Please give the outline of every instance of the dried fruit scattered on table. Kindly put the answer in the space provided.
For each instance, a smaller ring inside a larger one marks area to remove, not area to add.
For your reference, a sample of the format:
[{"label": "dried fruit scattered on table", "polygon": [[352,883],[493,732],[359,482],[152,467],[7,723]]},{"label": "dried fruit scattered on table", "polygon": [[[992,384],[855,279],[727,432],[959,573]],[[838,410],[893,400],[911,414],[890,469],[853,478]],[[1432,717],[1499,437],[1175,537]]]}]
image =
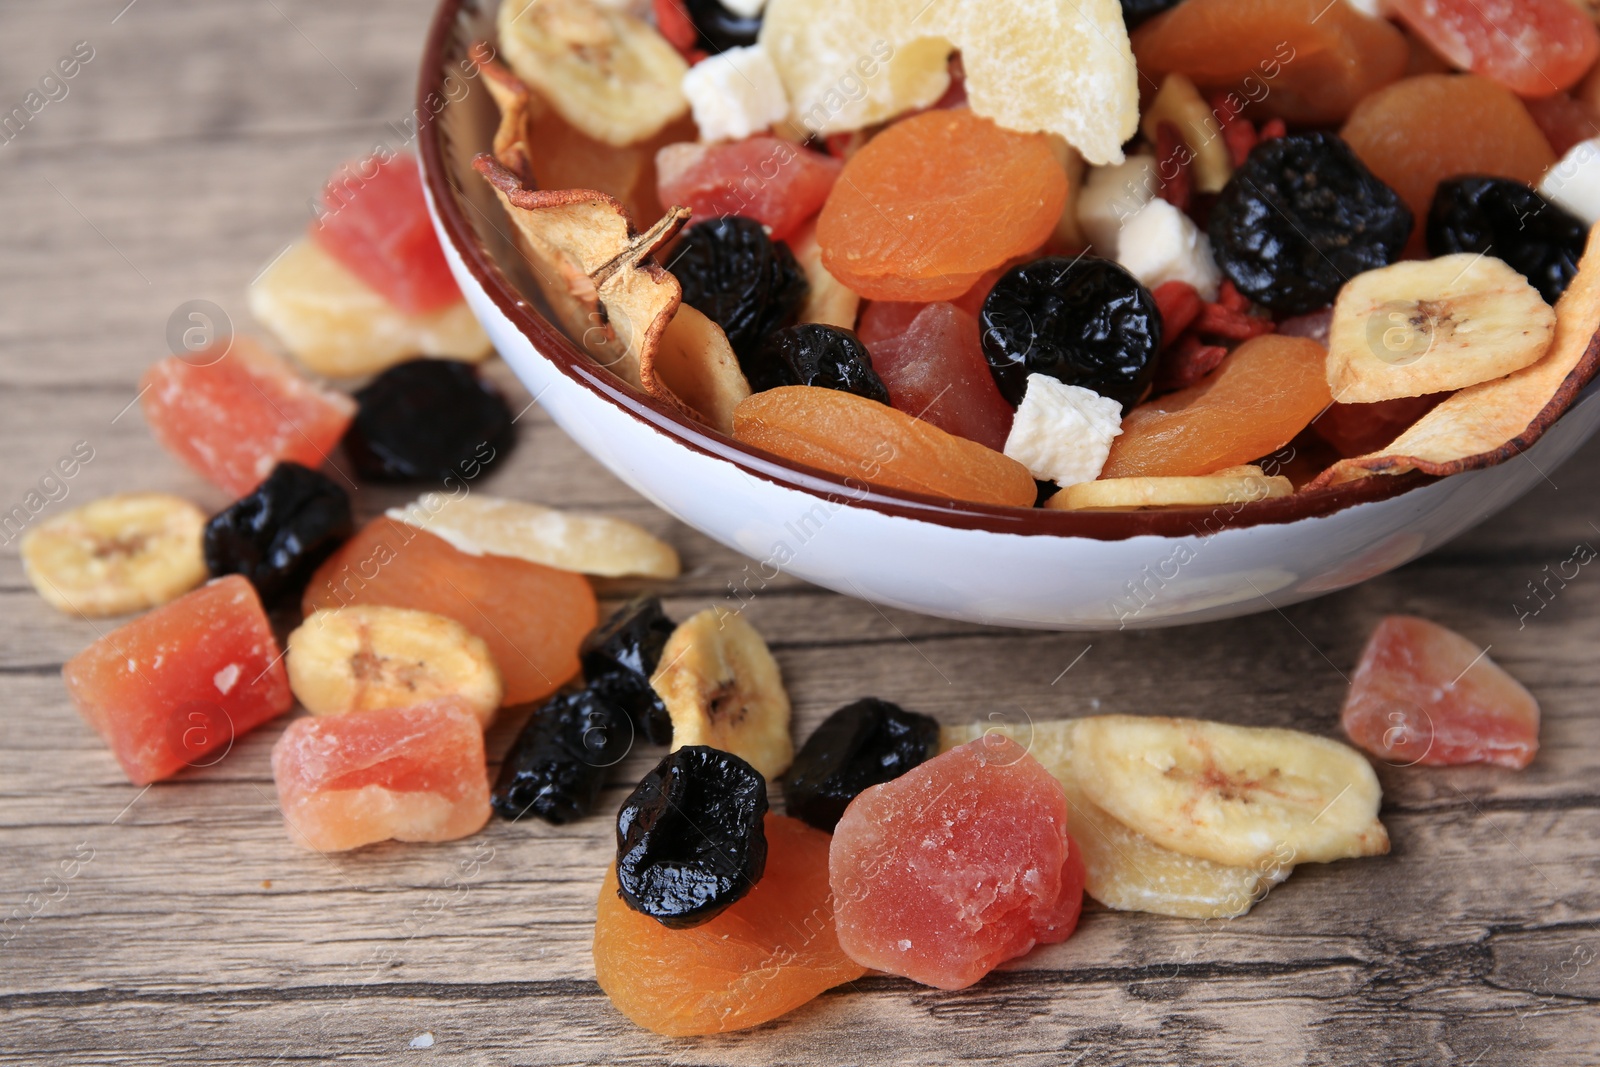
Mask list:
[{"label": "dried fruit scattered on table", "polygon": [[1112,818],[1085,796],[1072,770],[1073,738],[1081,720],[1032,721],[1015,726],[981,722],[944,728],[942,743],[947,750],[997,732],[1023,745],[1057,779],[1066,794],[1073,835],[1085,872],[1084,888],[1088,895],[1112,909],[1198,919],[1229,918],[1244,914],[1292,871],[1291,861],[1274,860],[1255,866],[1225,866],[1167,849]]},{"label": "dried fruit scattered on table", "polygon": [[586,682],[627,711],[638,735],[655,744],[669,744],[672,739],[672,722],[665,705],[650,683],[660,663],[662,651],[676,627],[656,597],[641,597],[626,603],[586,637],[579,652]]},{"label": "dried fruit scattered on table", "polygon": [[[861,337],[872,353],[873,365],[888,390],[891,406],[957,436],[1002,452],[1012,423],[1013,411],[998,389],[982,350],[977,318],[952,302],[915,305],[876,302],[869,305],[862,315]],[[874,341],[866,341],[870,321],[879,334]],[[900,318],[907,311],[911,317],[897,322],[888,320]]]},{"label": "dried fruit scattered on table", "polygon": [[671,717],[673,749],[707,744],[740,757],[769,778],[776,778],[791,764],[794,749],[790,731],[791,706],[778,666],[758,632],[741,616],[710,608],[688,618],[673,631],[659,653],[659,666],[650,683]]},{"label": "dried fruit scattered on table", "polygon": [[261,484],[278,462],[288,460],[313,468],[321,467],[346,430],[355,411],[355,403],[343,394],[320,388],[298,376],[286,362],[266,351],[248,337],[236,336],[204,351],[165,358],[152,365],[141,380],[140,404],[153,435],[163,447],[209,481],[237,497]]},{"label": "dried fruit scattered on table", "polygon": [[1322,346],[1303,338],[1268,335],[1246,341],[1225,358],[1220,367],[1198,385],[1156,399],[1138,407],[1125,418],[1100,476],[1104,478],[1203,475],[1246,463],[1277,451],[1308,425],[1332,401],[1325,374],[1326,353]]},{"label": "dried fruit scattered on table", "polygon": [[1544,97],[1574,86],[1593,66],[1600,53],[1600,37],[1591,14],[1567,0],[1395,0],[1388,9],[1453,65],[1490,78],[1521,96]]},{"label": "dried fruit scattered on table", "polygon": [[211,518],[205,525],[203,537],[204,562],[213,577],[239,573],[250,580],[265,603],[270,605],[287,596],[298,596],[313,571],[350,536],[354,529],[349,495],[338,483],[319,472],[292,462],[279,463],[261,485]]},{"label": "dried fruit scattered on table", "polygon": [[579,672],[578,648],[597,620],[597,608],[590,584],[580,575],[508,557],[467,555],[432,535],[386,518],[377,518],[361,529],[313,575],[301,604],[305,613],[355,604],[385,604],[443,615],[456,620],[486,642],[504,681],[506,706],[527,703],[551,694]]},{"label": "dried fruit scattered on table", "polygon": [[843,165],[838,159],[775,137],[759,135],[741,141],[711,145],[683,141],[663,147],[657,155],[658,192],[661,203],[686,205],[694,212],[694,221],[734,215],[750,218],[768,227],[772,240],[789,239],[822,207]]},{"label": "dried fruit scattered on table", "polygon": [[872,357],[855,333],[849,330],[811,322],[769,333],[742,363],[752,389],[757,392],[782,386],[799,385],[840,390],[885,404],[890,403],[890,394],[874,369]]},{"label": "dried fruit scattered on table", "polygon": [[725,434],[731,434],[733,409],[752,392],[737,357],[721,327],[691,305],[680,304],[647,363],[641,366],[641,381],[647,393],[684,409],[693,418]]},{"label": "dried fruit scattered on table", "polygon": [[426,493],[405,507],[389,509],[388,517],[429,532],[466,554],[508,556],[563,570],[606,577],[636,576],[672,579],[682,568],[676,550],[634,523],[606,516],[564,511],[475,492]]},{"label": "dried fruit scattered on table", "polygon": [[1260,466],[1244,465],[1220,470],[1207,475],[1189,476],[1105,478],[1073,484],[1051,497],[1045,505],[1049,509],[1070,511],[1240,504],[1289,495],[1295,490],[1287,476],[1266,476]]},{"label": "dried fruit scattered on table", "polygon": [[1581,219],[1546,199],[1529,186],[1519,181],[1475,175],[1451,178],[1439,184],[1427,216],[1427,246],[1434,257],[1467,252],[1494,255],[1526,278],[1552,306],[1571,283],[1587,242],[1589,228]]},{"label": "dried fruit scattered on table", "polygon": [[1121,160],[1120,147],[1137,131],[1138,77],[1115,0],[1087,0],[1066,17],[1052,0],[1016,0],[1001,7],[975,0],[929,5],[922,0],[768,0],[760,39],[779,69],[792,103],[792,118],[808,130],[823,134],[854,131],[938,102],[951,87],[949,56],[959,50],[966,100],[972,111],[1011,131],[1056,133],[1096,165]]},{"label": "dried fruit scattered on table", "polygon": [[290,684],[297,699],[314,715],[320,716],[410,706],[453,696],[486,727],[502,701],[503,685],[487,644],[455,620],[428,612],[375,604],[321,610],[312,614],[288,636],[287,659]]},{"label": "dried fruit scattered on table", "polygon": [[506,62],[521,79],[547,99],[566,121],[595,139],[619,147],[646,140],[686,113],[689,106],[679,87],[687,66],[677,52],[653,27],[624,10],[588,0],[508,0],[500,5],[497,18],[498,41]]},{"label": "dried fruit scattered on table", "polygon": [[25,533],[19,547],[24,572],[39,595],[60,611],[92,618],[135,612],[167,602],[205,581],[207,574],[200,544],[205,515],[190,502],[162,493],[127,493],[105,497],[46,520]]},{"label": "dried fruit scattered on table", "polygon": [[1023,507],[1031,506],[1037,490],[1027,468],[1000,453],[884,405],[835,390],[792,385],[756,394],[740,404],[734,414],[734,437],[740,441],[790,459],[843,476],[854,485],[871,483],[950,500]]},{"label": "dried fruit scattered on table", "polygon": [[291,708],[293,700],[277,644],[256,592],[244,578],[235,576],[213,581],[106,634],[70,660],[61,671],[70,696],[81,714],[107,744],[132,783],[142,785],[171,776],[186,766],[208,766],[224,758],[237,738]]},{"label": "dried fruit scattered on table", "polygon": [[708,921],[691,929],[670,929],[626,906],[619,895],[615,867],[608,870],[599,892],[593,947],[596,978],[614,1005],[633,1022],[657,1033],[677,1037],[734,1031],[759,1025],[797,1008],[829,988],[861,977],[866,970],[846,957],[838,945],[827,877],[829,836],[794,819],[769,813],[764,820],[767,854],[765,874],[748,895]]},{"label": "dried fruit scattered on table", "polygon": [[1073,771],[1088,799],[1119,821],[1170,850],[1232,866],[1326,861],[1388,852],[1388,836],[1377,815],[1382,792],[1371,767],[1357,751],[1337,742],[1288,729],[1247,727],[1188,719],[1110,715],[1082,720],[1073,738]]},{"label": "dried fruit scattered on table", "polygon": [[594,808],[609,769],[627,755],[635,736],[626,712],[601,689],[592,685],[584,689],[559,693],[533,712],[506,753],[491,798],[493,809],[504,818],[515,821],[530,813],[555,825],[566,824],[589,814]]},{"label": "dried fruit scattered on table", "polygon": [[985,300],[980,320],[984,352],[1003,395],[1014,404],[1022,402],[1029,374],[1045,374],[1113,399],[1129,411],[1149,390],[1162,340],[1161,315],[1152,294],[1122,267],[1105,259],[1086,257],[1049,257],[1011,268],[996,283]]},{"label": "dried fruit scattered on table", "polygon": [[296,718],[274,745],[272,756],[274,778],[289,837],[298,845],[320,852],[342,851],[385,840],[432,842],[454,840],[479,831],[490,815],[483,734],[475,714],[447,698],[408,707],[367,710],[328,718]]},{"label": "dried fruit scattered on table", "polygon": [[1538,360],[1550,346],[1555,326],[1555,312],[1519,272],[1493,256],[1465,252],[1425,261],[1406,261],[1355,276],[1339,293],[1330,332],[1327,365],[1328,385],[1335,399],[1343,403],[1366,403],[1454,390],[1507,375]]},{"label": "dried fruit scattered on table", "polygon": [[1218,265],[1244,295],[1280,315],[1303,315],[1331,304],[1346,279],[1397,260],[1411,233],[1413,216],[1396,192],[1374,176],[1339,137],[1323,132],[1293,134],[1260,143],[1236,172],[1210,212],[1209,233]]},{"label": "dried fruit scattered on table", "polygon": [[828,860],[840,946],[856,962],[946,990],[973,985],[998,964],[1040,945],[1064,941],[1076,928],[1082,902],[1084,870],[1068,832],[1067,804],[1061,785],[1018,743],[995,734],[941,754],[889,782],[867,788],[848,806],[836,829]]},{"label": "dried fruit scattered on table", "polygon": [[816,232],[827,271],[852,290],[869,299],[920,302],[952,299],[966,292],[983,273],[1042,245],[1059,219],[1067,194],[1067,179],[1044,134],[1015,134],[966,109],[928,111],[893,124],[851,157],[822,210]]},{"label": "dried fruit scattered on table", "polygon": [[679,748],[661,760],[624,801],[618,816],[616,875],[621,898],[628,907],[674,930],[701,925],[745,896],[762,879],[768,852],[763,823],[768,809],[766,781],[759,772],[739,756],[703,744]]},{"label": "dried fruit scattered on table", "polygon": [[1390,615],[1381,621],[1364,649],[1341,714],[1342,728],[1355,744],[1392,765],[1447,766],[1481,761],[1520,770],[1537,755],[1540,708],[1534,696],[1470,640],[1440,625],[1414,616]]},{"label": "dried fruit scattered on table", "polygon": [[735,352],[743,360],[766,335],[793,322],[807,294],[807,282],[787,245],[770,239],[758,221],[733,215],[689,226],[668,259],[667,266],[682,286],[683,302],[694,307],[721,326]]},{"label": "dried fruit scattered on table", "polygon": [[1557,158],[1518,97],[1487,79],[1469,75],[1428,74],[1407,78],[1370,95],[1355,108],[1340,135],[1375,176],[1399,194],[1410,210],[1418,230],[1411,247],[1418,248],[1421,227],[1440,183],[1460,175],[1490,175],[1535,184]]},{"label": "dried fruit scattered on table", "polygon": [[938,753],[940,735],[938,722],[929,716],[904,709],[887,701],[868,697],[834,711],[808,738],[783,780],[786,812],[822,830],[831,832],[852,800],[868,787],[890,781]]},{"label": "dried fruit scattered on table", "polygon": [[407,358],[425,354],[477,362],[493,351],[488,337],[465,302],[459,300],[434,311],[417,314],[403,312],[343,266],[315,242],[307,238],[294,244],[264,270],[248,289],[250,311],[308,370],[332,377],[356,377],[378,372]]},{"label": "dried fruit scattered on table", "polygon": [[449,481],[475,478],[511,449],[515,441],[512,414],[503,396],[469,367],[451,360],[419,359],[392,367],[354,395],[359,407],[343,442],[360,478],[377,481]]},{"label": "dried fruit scattered on table", "polygon": [[1342,121],[1361,98],[1402,76],[1409,52],[1404,36],[1387,21],[1362,14],[1347,4],[1329,7],[1323,0],[1188,0],[1167,13],[1147,22],[1133,35],[1132,46],[1141,72],[1155,78],[1173,71],[1185,73],[1202,91],[1234,91],[1240,101],[1253,101],[1253,113],[1314,126]]},{"label": "dried fruit scattered on table", "polygon": [[420,169],[412,154],[378,155],[342,166],[325,186],[317,218],[309,230],[313,240],[339,263],[396,308],[409,315],[425,315],[463,301],[445,258],[427,210]]},{"label": "dried fruit scattered on table", "polygon": [[1363,455],[1385,447],[1442,400],[1443,393],[1416,397],[1410,397],[1368,404],[1333,403],[1312,422],[1311,429],[1343,457]]}]

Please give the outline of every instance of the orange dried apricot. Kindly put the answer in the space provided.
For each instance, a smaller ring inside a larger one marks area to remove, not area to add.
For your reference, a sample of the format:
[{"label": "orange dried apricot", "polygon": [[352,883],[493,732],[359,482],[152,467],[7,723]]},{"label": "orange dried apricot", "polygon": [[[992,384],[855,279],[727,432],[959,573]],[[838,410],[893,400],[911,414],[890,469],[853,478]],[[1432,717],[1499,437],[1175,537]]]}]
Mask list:
[{"label": "orange dried apricot", "polygon": [[1311,339],[1268,334],[1245,342],[1225,359],[1214,373],[1197,385],[1138,406],[1122,421],[1122,434],[1115,439],[1101,478],[1202,475],[1264,457],[1285,445],[1333,401],[1325,377],[1325,349]]},{"label": "orange dried apricot", "polygon": [[732,413],[735,439],[795,461],[843,475],[854,484],[871,483],[946,499],[996,505],[1031,507],[1037,494],[1033,478],[1022,464],[1000,453],[877,402],[837,390],[811,386],[785,386],[758,393],[741,402]]},{"label": "orange dried apricot", "polygon": [[821,213],[816,232],[827,271],[850,289],[872,300],[923,302],[949,300],[964,294],[986,272],[1012,257],[1040,247],[1053,232],[1067,198],[1067,175],[1045,135],[1010,132],[966,109],[940,109],[912,116],[888,127],[848,160]]},{"label": "orange dried apricot", "polygon": [[1347,4],[1328,4],[1326,0],[1189,0],[1144,24],[1133,34],[1132,45],[1141,71],[1158,84],[1167,73],[1184,73],[1202,90],[1236,91],[1241,99],[1254,102],[1252,114],[1320,125],[1342,121],[1361,98],[1403,75],[1410,51],[1402,33],[1388,22],[1363,15]]}]

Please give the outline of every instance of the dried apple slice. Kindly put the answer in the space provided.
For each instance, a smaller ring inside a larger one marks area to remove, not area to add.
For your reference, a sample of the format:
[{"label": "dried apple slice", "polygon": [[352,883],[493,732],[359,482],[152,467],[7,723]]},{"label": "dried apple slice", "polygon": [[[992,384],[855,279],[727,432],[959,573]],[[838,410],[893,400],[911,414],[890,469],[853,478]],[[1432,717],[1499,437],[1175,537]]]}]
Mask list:
[{"label": "dried apple slice", "polygon": [[1267,476],[1259,466],[1245,465],[1221,470],[1210,475],[1112,478],[1083,482],[1066,487],[1047,501],[1046,507],[1053,510],[1127,509],[1244,503],[1293,494],[1293,485],[1287,477]]},{"label": "dried apple slice", "polygon": [[752,391],[721,326],[693,307],[682,303],[656,346],[641,354],[641,379],[646,393],[685,409],[697,420],[725,434],[733,435],[733,411]]}]

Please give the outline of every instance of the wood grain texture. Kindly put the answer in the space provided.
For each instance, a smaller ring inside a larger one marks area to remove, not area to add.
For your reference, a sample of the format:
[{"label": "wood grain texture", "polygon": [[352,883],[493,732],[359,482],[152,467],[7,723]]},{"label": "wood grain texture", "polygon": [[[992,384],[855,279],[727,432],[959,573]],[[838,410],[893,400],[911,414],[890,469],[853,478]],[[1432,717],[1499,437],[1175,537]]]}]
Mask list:
[{"label": "wood grain texture", "polygon": [[[225,761],[144,791],[132,787],[65,699],[58,668],[105,627],[56,615],[29,590],[11,543],[0,554],[0,916],[37,911],[0,946],[0,1063],[879,1064],[1600,1064],[1600,572],[1587,567],[1534,616],[1526,585],[1600,535],[1600,443],[1493,521],[1405,570],[1316,602],[1218,625],[1171,631],[1069,635],[1005,631],[881,610],[780,578],[747,609],[771,642],[791,688],[801,737],[835,706],[870,692],[953,721],[1125,711],[1194,715],[1335,733],[1344,679],[1378,616],[1404,610],[1447,622],[1482,644],[1540,697],[1545,713],[1542,754],[1528,771],[1380,769],[1394,851],[1381,859],[1302,868],[1244,920],[1207,923],[1089,910],[1079,934],[957,994],[872,976],[751,1033],[690,1041],[662,1040],[628,1025],[597,990],[588,953],[594,894],[612,845],[606,816],[565,828],[495,822],[477,838],[436,846],[385,845],[327,858],[295,848],[279,819],[267,756],[279,725],[241,739]],[[79,40],[91,41],[96,57],[0,154],[6,232],[0,262],[0,509],[20,500],[56,458],[86,440],[96,453],[52,510],[130,487],[181,492],[211,509],[226,501],[158,452],[131,403],[141,369],[164,351],[167,316],[186,299],[213,299],[247,329],[242,288],[306,223],[306,202],[331,166],[386,138],[404,115],[428,5],[171,0],[13,0],[0,6],[0,113]],[[682,551],[687,574],[671,584],[601,582],[607,604],[651,587],[678,617],[728,598],[745,562],[655,512],[585,457],[534,408],[512,460],[483,484],[491,492],[615,512],[654,528]],[[639,751],[615,768],[602,808],[612,808],[654,756]],[[519,722],[510,714],[490,732],[490,754],[503,752]],[[373,515],[405,494],[374,491],[358,507]],[[433,1048],[407,1048],[425,1030]]]}]

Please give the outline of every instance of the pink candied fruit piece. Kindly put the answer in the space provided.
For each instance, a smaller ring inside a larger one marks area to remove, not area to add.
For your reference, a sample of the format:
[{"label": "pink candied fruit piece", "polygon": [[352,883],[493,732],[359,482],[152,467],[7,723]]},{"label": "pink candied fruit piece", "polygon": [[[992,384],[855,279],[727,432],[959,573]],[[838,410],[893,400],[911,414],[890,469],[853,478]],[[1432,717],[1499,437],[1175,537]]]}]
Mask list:
[{"label": "pink candied fruit piece", "polygon": [[[868,347],[873,367],[888,389],[893,407],[947,431],[1002,452],[1015,414],[997,388],[980,345],[977,318],[952,303],[925,304],[873,303],[863,314],[862,340]],[[916,309],[907,322],[907,309]]]},{"label": "pink candied fruit piece", "polygon": [[1533,98],[1546,97],[1577,84],[1600,56],[1600,35],[1588,10],[1566,0],[1393,0],[1388,11],[1457,68],[1488,77],[1520,96]]},{"label": "pink candied fruit piece", "polygon": [[102,636],[63,667],[63,675],[70,697],[87,722],[101,735],[133,784],[142,785],[172,776],[186,766],[209,766],[225,756],[238,737],[291,708],[293,701],[279,647],[254,587],[242,576],[228,576],[207,584]]},{"label": "pink candied fruit piece", "polygon": [[310,234],[321,247],[395,307],[411,315],[437,311],[463,299],[451,273],[428,214],[420,170],[414,156],[400,153],[383,162],[376,156],[341,166],[326,183],[317,220],[310,226]]},{"label": "pink candied fruit piece", "polygon": [[1483,762],[1519,769],[1527,766],[1537,754],[1540,713],[1536,699],[1470,640],[1438,624],[1413,616],[1393,615],[1385,617],[1367,642],[1340,717],[1344,731],[1360,747],[1391,764],[1444,766]]},{"label": "pink candied fruit piece", "polygon": [[1084,870],[1067,833],[1067,803],[1059,782],[1015,741],[991,734],[936,757],[892,781],[866,789],[853,800],[836,827],[828,858],[838,940],[847,955],[859,964],[948,990],[972,985],[1001,962],[1022,955],[1037,945],[1064,941],[1075,930],[1082,904]]},{"label": "pink candied fruit piece", "polygon": [[352,712],[331,716],[293,720],[273,748],[273,771],[289,835],[297,843],[319,851],[342,851],[385,840],[439,842],[465,837],[484,827],[491,813],[482,726],[470,707],[457,698],[451,697],[409,707]]},{"label": "pink candied fruit piece", "polygon": [[820,210],[844,164],[839,160],[771,136],[755,136],[742,141],[711,145],[680,143],[664,146],[657,154],[658,196],[662,204],[688,206],[696,221],[730,215],[749,217],[768,227],[774,239],[786,239]]},{"label": "pink candied fruit piece", "polygon": [[211,482],[238,497],[259,486],[279,461],[290,460],[314,469],[322,466],[347,429],[357,406],[347,395],[321,388],[302,378],[284,361],[240,335],[205,351],[164,358],[152,365],[141,381],[141,406],[154,436],[163,447]]}]

